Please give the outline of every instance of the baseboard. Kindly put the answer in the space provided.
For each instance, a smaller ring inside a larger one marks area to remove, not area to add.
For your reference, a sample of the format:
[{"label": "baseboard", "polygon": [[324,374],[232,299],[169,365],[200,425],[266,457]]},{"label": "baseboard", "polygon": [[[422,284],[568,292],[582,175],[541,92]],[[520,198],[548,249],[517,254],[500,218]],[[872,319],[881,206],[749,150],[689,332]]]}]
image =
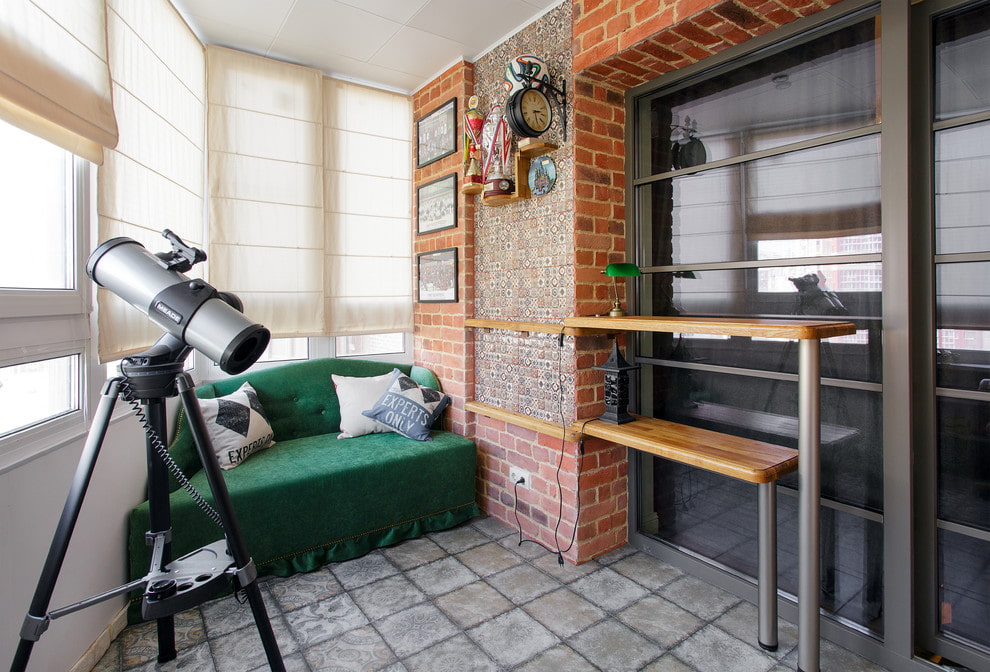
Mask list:
[{"label": "baseboard", "polygon": [[123,607],[114,617],[104,630],[76,663],[70,668],[69,672],[91,672],[110,648],[111,644],[127,625],[127,608]]}]

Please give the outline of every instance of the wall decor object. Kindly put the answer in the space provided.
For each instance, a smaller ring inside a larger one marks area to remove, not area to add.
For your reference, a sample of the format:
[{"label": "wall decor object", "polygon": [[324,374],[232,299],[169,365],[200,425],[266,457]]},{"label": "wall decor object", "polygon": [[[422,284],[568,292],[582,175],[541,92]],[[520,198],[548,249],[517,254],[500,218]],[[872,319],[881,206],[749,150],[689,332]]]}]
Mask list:
[{"label": "wall decor object", "polygon": [[457,139],[456,98],[452,98],[417,121],[417,169],[458,151],[457,150]]},{"label": "wall decor object", "polygon": [[418,301],[422,303],[434,303],[457,302],[458,298],[457,267],[457,248],[447,248],[439,250],[421,253],[417,255],[418,278]]},{"label": "wall decor object", "polygon": [[425,234],[457,227],[457,173],[452,173],[417,187],[416,211],[417,217],[417,234]]},{"label": "wall decor object", "polygon": [[552,158],[546,155],[542,155],[533,159],[530,165],[528,176],[528,182],[532,196],[539,196],[548,193],[554,186],[556,179],[556,166]]}]

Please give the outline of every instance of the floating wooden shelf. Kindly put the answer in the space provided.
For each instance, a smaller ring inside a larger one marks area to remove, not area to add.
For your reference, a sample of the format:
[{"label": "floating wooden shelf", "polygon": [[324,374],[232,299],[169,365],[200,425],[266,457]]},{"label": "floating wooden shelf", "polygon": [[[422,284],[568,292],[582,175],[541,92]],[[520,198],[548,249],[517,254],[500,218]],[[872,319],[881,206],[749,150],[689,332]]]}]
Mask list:
[{"label": "floating wooden shelf", "polygon": [[575,442],[580,439],[581,434],[576,432],[571,428],[567,428],[559,424],[541,420],[525,414],[507,410],[491,405],[475,401],[468,401],[465,405],[465,410],[490,418],[550,436],[564,437],[566,441]]},{"label": "floating wooden shelf", "polygon": [[509,203],[530,198],[531,194],[528,182],[528,176],[532,158],[555,150],[559,147],[552,143],[538,141],[534,142],[520,141],[515,157],[514,166],[515,194],[483,197],[482,201],[483,205],[496,206],[505,205]]},{"label": "floating wooden shelf", "polygon": [[464,323],[466,327],[512,331],[524,333],[543,333],[558,334],[563,333],[570,336],[578,336],[597,335],[603,333],[601,330],[576,327],[570,327],[559,324],[548,323],[468,318]]},{"label": "floating wooden shelf", "polygon": [[566,317],[564,323],[566,327],[596,329],[602,333],[620,331],[687,333],[736,336],[802,339],[819,339],[854,334],[857,328],[853,323],[818,320],[801,320],[733,318],[675,317],[635,316],[613,317]]}]

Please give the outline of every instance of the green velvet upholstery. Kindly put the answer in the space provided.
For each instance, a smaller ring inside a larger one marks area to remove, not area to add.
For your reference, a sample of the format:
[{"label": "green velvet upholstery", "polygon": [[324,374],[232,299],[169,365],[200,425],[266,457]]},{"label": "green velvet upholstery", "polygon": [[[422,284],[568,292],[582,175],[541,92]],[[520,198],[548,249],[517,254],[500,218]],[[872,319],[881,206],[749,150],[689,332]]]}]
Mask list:
[{"label": "green velvet upholstery", "polygon": [[[349,359],[323,359],[290,364],[241,375],[199,387],[196,392],[200,399],[226,395],[248,380],[254,387],[274,432],[276,445],[253,455],[236,468],[223,473],[245,542],[260,574],[288,575],[359,556],[377,548],[459,524],[479,514],[475,499],[476,446],[469,439],[433,427],[431,441],[415,441],[394,433],[379,433],[337,441],[341,413],[330,374],[349,376],[376,376],[398,368],[422,385],[440,389],[436,376],[422,367]],[[222,531],[201,512],[185,491],[174,484],[170,495],[173,535],[173,558],[222,538]],[[151,554],[143,539],[150,525],[147,501],[131,511],[128,547],[131,578],[145,576]],[[198,490],[213,501],[181,411],[170,452]]]}]

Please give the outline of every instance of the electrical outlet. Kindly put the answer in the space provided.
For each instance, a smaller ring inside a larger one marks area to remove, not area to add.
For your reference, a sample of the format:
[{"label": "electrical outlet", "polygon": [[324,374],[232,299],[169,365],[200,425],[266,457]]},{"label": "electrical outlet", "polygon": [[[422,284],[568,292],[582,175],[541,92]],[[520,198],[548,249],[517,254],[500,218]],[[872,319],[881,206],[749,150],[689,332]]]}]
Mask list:
[{"label": "electrical outlet", "polygon": [[531,488],[531,481],[529,473],[521,469],[514,467],[510,467],[510,486],[513,486],[522,479],[522,481],[519,486],[527,489]]}]

